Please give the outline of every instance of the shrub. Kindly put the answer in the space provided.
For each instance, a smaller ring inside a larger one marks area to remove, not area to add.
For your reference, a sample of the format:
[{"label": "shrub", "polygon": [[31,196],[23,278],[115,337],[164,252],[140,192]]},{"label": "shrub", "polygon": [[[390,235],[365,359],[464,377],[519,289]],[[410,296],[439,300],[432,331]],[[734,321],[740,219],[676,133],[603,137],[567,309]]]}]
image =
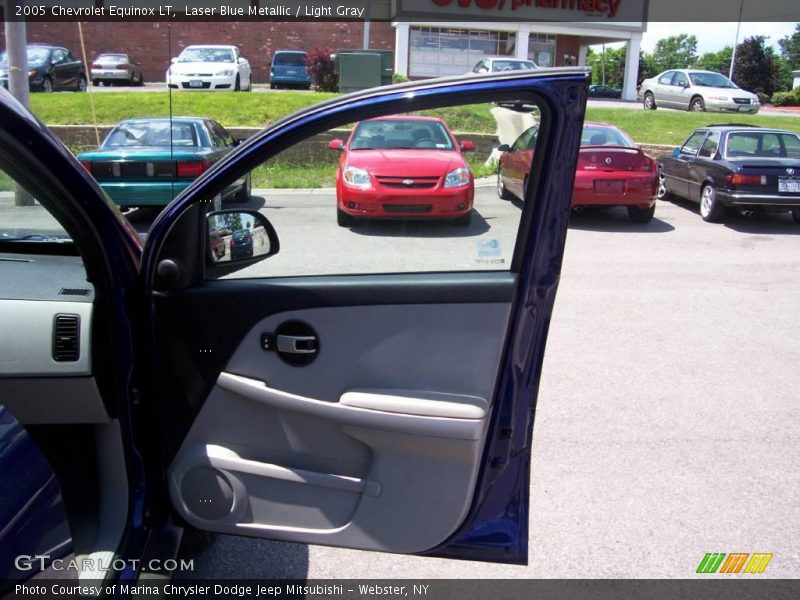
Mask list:
[{"label": "shrub", "polygon": [[307,56],[307,66],[316,90],[322,92],[338,92],[338,79],[335,68],[335,62],[331,57],[332,49],[325,47],[317,47],[310,51]]},{"label": "shrub", "polygon": [[400,73],[395,72],[392,76],[392,82],[395,84],[408,82],[410,80],[406,76]]},{"label": "shrub", "polygon": [[758,98],[761,105],[762,105],[766,104],[770,102],[770,96],[766,94],[761,92],[757,92],[756,94]]},{"label": "shrub", "polygon": [[788,92],[778,92],[774,93],[771,100],[774,105],[779,106],[800,106],[800,89],[796,89]]}]

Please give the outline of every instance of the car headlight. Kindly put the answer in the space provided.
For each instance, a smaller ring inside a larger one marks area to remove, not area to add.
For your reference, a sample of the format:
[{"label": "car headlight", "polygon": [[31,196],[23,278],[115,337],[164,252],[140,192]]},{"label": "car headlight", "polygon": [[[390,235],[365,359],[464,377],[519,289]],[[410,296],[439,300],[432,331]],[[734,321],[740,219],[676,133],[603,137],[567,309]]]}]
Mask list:
[{"label": "car headlight", "polygon": [[29,77],[35,77],[37,74],[37,70],[35,69],[33,69],[29,71]]},{"label": "car headlight", "polygon": [[447,188],[468,185],[470,181],[470,170],[464,166],[446,173],[444,187]]},{"label": "car headlight", "polygon": [[343,178],[346,184],[363,189],[367,189],[371,188],[371,182],[369,174],[366,170],[350,166],[348,166],[343,171]]},{"label": "car headlight", "polygon": [[230,69],[225,69],[216,73],[216,76],[232,76],[234,73],[234,71]]}]

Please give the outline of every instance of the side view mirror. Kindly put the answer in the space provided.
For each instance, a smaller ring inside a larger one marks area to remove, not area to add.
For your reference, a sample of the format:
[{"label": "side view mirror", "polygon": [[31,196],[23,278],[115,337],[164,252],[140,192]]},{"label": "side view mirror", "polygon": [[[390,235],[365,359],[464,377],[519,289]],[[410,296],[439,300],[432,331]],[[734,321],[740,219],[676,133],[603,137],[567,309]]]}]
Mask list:
[{"label": "side view mirror", "polygon": [[680,148],[675,148],[672,152],[672,156],[676,157],[679,156],[680,156],[681,152]]},{"label": "side view mirror", "polygon": [[245,58],[243,57],[239,57],[238,60],[238,64],[243,64],[247,62]]},{"label": "side view mirror", "polygon": [[469,141],[463,141],[460,143],[460,147],[461,151],[475,151],[475,146],[473,142]]},{"label": "side view mirror", "polygon": [[244,140],[237,138],[233,138],[233,141],[232,146],[235,147],[241,145],[241,144]]},{"label": "side view mirror", "polygon": [[213,277],[227,274],[253,264],[278,253],[279,249],[279,241],[275,229],[266,217],[257,211],[232,209],[211,212],[207,214],[207,273]]},{"label": "side view mirror", "polygon": [[173,64],[177,62],[178,60],[178,58],[176,57],[172,57],[174,58],[171,58],[170,62]]},{"label": "side view mirror", "polygon": [[681,82],[679,85],[683,88],[685,89],[690,87],[690,86],[689,82]]},{"label": "side view mirror", "polygon": [[498,152],[508,152],[512,151],[512,148],[507,144],[502,144],[497,147]]},{"label": "side view mirror", "polygon": [[342,151],[344,148],[344,144],[343,140],[339,139],[334,139],[329,142],[327,146],[329,149]]}]

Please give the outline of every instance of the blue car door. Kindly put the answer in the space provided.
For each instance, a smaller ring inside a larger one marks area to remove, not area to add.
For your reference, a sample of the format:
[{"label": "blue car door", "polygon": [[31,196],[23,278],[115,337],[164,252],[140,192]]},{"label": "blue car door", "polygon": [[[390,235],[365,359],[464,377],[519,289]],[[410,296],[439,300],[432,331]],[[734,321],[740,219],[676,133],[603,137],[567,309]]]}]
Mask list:
[{"label": "blue car door", "polygon": [[[364,549],[518,563],[527,561],[531,436],[546,338],[559,278],[587,90],[584,70],[563,69],[418,82],[350,94],[286,117],[237,148],[165,209],[152,226],[142,259],[148,380],[141,390],[140,450],[147,464],[165,469],[151,478],[182,523],[215,532]],[[524,204],[495,203],[494,176],[473,182],[491,150],[491,133],[478,144],[486,152],[467,163],[453,145],[426,138],[419,147],[429,154],[406,153],[414,141],[408,118],[442,119],[452,107],[467,105],[489,120],[509,101],[531,106],[540,130]],[[399,150],[364,148],[362,166],[342,165],[322,142],[363,120],[389,116],[374,123]],[[301,176],[308,188],[319,164],[331,164],[316,191],[281,192],[273,165],[288,173],[303,159],[307,169]],[[249,200],[213,213],[213,199],[234,181],[250,175],[254,186]],[[336,224],[340,187],[349,185],[351,209],[365,211],[350,229]],[[230,256],[230,237],[245,229],[253,241],[249,252]],[[385,221],[369,219],[374,201],[403,218]],[[468,218],[448,219],[448,212],[471,206]],[[396,168],[400,160],[408,176],[388,176],[382,169]]]}]

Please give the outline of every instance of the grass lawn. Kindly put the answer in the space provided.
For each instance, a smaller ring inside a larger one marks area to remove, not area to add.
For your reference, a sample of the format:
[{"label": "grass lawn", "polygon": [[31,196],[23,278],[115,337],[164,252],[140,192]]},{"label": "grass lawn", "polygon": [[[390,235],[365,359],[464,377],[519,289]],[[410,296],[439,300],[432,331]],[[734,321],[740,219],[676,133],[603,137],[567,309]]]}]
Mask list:
[{"label": "grass lawn", "polygon": [[[337,162],[324,163],[288,162],[284,160],[272,160],[254,169],[253,174],[253,187],[260,188],[310,188],[333,187],[335,183],[335,177]],[[496,172],[496,165],[486,166],[483,161],[471,154],[466,154],[467,160],[476,178],[492,175]]]},{"label": "grass lawn", "polygon": [[[173,94],[173,115],[198,115],[210,117],[229,127],[243,126],[262,127],[285,115],[305,107],[336,96],[336,94],[287,92],[280,93],[180,92]],[[716,113],[692,113],[668,110],[646,111],[639,109],[595,108],[589,107],[586,116],[587,120],[603,121],[619,126],[639,143],[679,144],[697,127],[713,123],[738,123],[759,125],[792,130],[800,133],[800,119],[794,116],[732,115]],[[149,116],[165,116],[169,114],[167,92],[138,93],[126,92],[93,94],[98,123],[112,125],[125,118]],[[55,94],[31,94],[33,112],[44,122],[50,124],[92,124],[88,94],[59,93]],[[455,132],[495,133],[495,122],[489,111],[491,103],[433,110],[425,112],[443,117]]]}]

